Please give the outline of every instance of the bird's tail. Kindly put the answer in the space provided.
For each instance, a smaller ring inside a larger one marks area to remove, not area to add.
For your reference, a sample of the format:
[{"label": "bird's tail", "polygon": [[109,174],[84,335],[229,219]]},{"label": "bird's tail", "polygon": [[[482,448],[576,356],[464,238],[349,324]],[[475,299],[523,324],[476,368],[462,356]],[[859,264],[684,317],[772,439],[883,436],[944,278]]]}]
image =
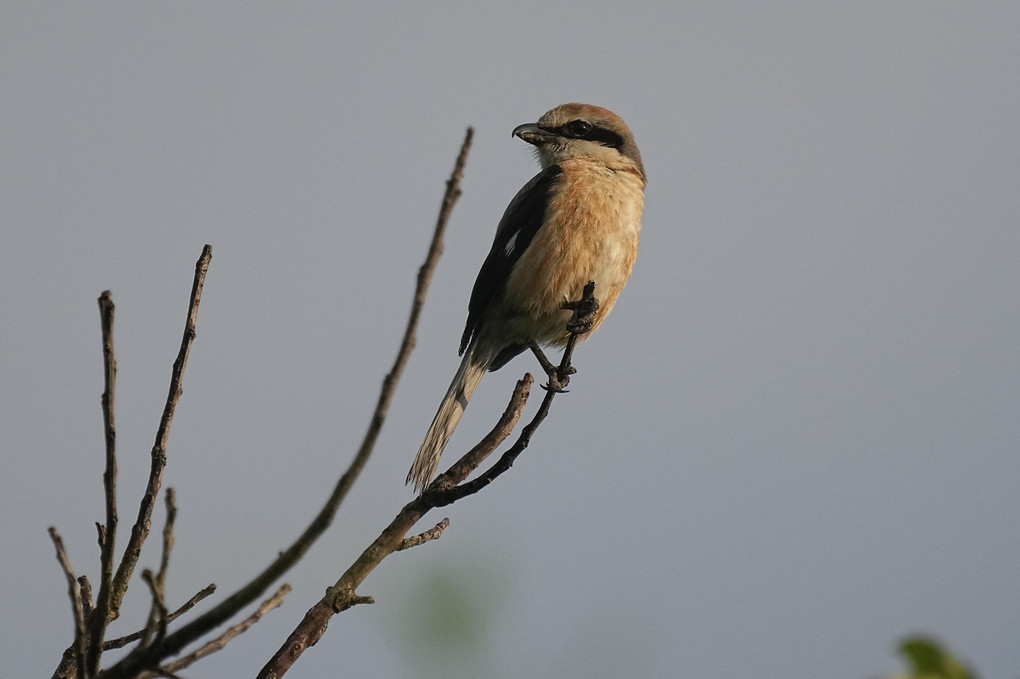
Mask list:
[{"label": "bird's tail", "polygon": [[469,346],[419,450],[406,479],[406,483],[414,482],[416,492],[421,493],[431,480],[438,465],[442,453],[460,420],[467,405],[488,366],[488,362],[478,357],[473,347]]}]

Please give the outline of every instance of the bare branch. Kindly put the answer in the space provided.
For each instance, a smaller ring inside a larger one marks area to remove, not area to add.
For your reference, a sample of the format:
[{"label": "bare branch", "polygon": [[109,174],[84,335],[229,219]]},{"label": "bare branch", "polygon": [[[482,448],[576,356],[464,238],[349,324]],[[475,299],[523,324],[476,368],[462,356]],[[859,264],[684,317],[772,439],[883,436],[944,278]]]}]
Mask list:
[{"label": "bare branch", "polygon": [[152,598],[152,603],[148,620],[145,628],[142,632],[143,646],[149,646],[160,643],[165,637],[169,620],[169,616],[165,603],[165,583],[170,554],[173,544],[173,528],[176,516],[175,494],[173,488],[168,488],[165,494],[167,516],[163,534],[162,553],[158,572],[154,574],[149,569],[145,569],[142,574],[144,580],[149,587]]},{"label": "bare branch", "polygon": [[165,500],[167,516],[163,534],[162,555],[159,569],[157,573],[157,583],[161,589],[165,588],[165,582],[170,553],[174,543],[174,539],[173,530],[177,512],[175,501],[175,492],[173,488],[167,488],[165,495]]},{"label": "bare branch", "polygon": [[[227,629],[224,633],[187,655],[160,667],[159,672],[164,676],[174,676],[174,673],[189,666],[195,662],[225,647],[227,643],[247,630],[267,613],[281,605],[285,596],[290,592],[291,588],[289,584],[284,584],[268,599],[263,602],[250,616],[241,622]],[[157,674],[142,673],[139,679],[152,676],[161,676]]]},{"label": "bare branch", "polygon": [[[428,498],[431,493],[427,492],[408,503],[374,541],[347,570],[333,586],[328,589],[325,596],[311,608],[285,642],[258,675],[258,679],[277,679],[285,674],[301,654],[320,639],[333,615],[362,603],[371,603],[371,598],[358,595],[356,589],[380,562],[404,543],[404,536],[433,506]],[[454,465],[459,470],[454,474],[452,469],[439,477],[456,483],[472,471],[461,464],[472,455],[480,462],[488,453],[480,454],[476,449],[487,448],[490,452],[509,435],[521,415],[533,381],[530,375],[526,375],[517,384],[508,406],[496,426],[477,446]]]},{"label": "bare branch", "polygon": [[73,654],[75,666],[79,677],[85,679],[86,675],[85,652],[86,630],[81,595],[69,559],[60,536],[55,527],[49,527],[49,533],[55,547],[57,557],[68,582],[69,597],[71,601],[74,626],[74,633]]},{"label": "bare branch", "polygon": [[442,481],[444,474],[435,480],[426,491],[428,502],[434,507],[446,506],[464,497],[476,493],[509,469],[517,458],[529,444],[533,434],[548,414],[551,404],[557,393],[564,393],[561,389],[555,388],[553,382],[564,384],[567,377],[574,372],[571,363],[573,351],[580,336],[589,330],[582,321],[590,308],[597,308],[598,304],[594,296],[595,283],[590,280],[583,290],[582,299],[576,302],[566,302],[563,307],[574,310],[573,319],[566,325],[570,334],[559,365],[556,371],[559,378],[550,375],[550,387],[546,389],[546,395],[534,417],[522,430],[517,440],[512,447],[505,452],[495,464],[478,477],[469,482],[459,484]]},{"label": "bare branch", "polygon": [[515,460],[529,444],[534,432],[548,414],[551,404],[557,393],[564,393],[549,388],[534,417],[522,430],[517,440],[499,459],[495,464],[478,477],[462,484],[454,486],[436,485],[434,481],[423,495],[430,508],[446,506],[475,493],[491,483],[499,476],[509,470]]},{"label": "bare branch", "polygon": [[175,674],[161,667],[156,670],[156,676],[161,677],[164,679],[183,679]]},{"label": "bare branch", "polygon": [[417,324],[432,276],[443,248],[443,237],[453,207],[461,193],[460,185],[473,136],[473,128],[468,128],[444,194],[427,256],[418,272],[416,288],[404,336],[391,370],[385,377],[370,424],[358,451],[319,513],[293,544],[285,550],[258,576],[211,610],[166,637],[161,644],[152,647],[146,656],[127,657],[102,673],[103,679],[125,679],[134,675],[137,671],[178,652],[185,646],[226,621],[261,595],[299,560],[330,525],[338,509],[369,459],[384,421],[395,389],[415,342]]},{"label": "bare branch", "polygon": [[83,617],[86,622],[93,613],[91,585],[86,575],[82,575],[77,578],[79,586],[80,595],[82,603]]},{"label": "bare branch", "polygon": [[165,638],[168,621],[168,614],[164,599],[164,590],[156,575],[149,569],[144,569],[141,576],[150,589],[152,603],[148,623],[143,638],[143,645],[157,644]]},{"label": "bare branch", "polygon": [[51,677],[51,679],[80,679],[82,675],[76,662],[75,651],[75,646],[72,642],[72,645],[65,649],[61,656],[60,662]]},{"label": "bare branch", "polygon": [[169,615],[169,622],[173,621],[193,608],[198,603],[212,594],[216,591],[216,585],[212,583],[198,592],[183,605],[178,609]]},{"label": "bare branch", "polygon": [[[182,392],[182,380],[188,357],[196,335],[196,320],[202,292],[212,253],[211,245],[205,245],[197,262],[181,347],[173,365],[168,395],[151,453],[150,471],[147,484],[128,543],[114,578],[108,619],[116,619],[131,576],[139,558],[142,546],[150,531],[153,506],[161,485],[163,470],[166,463],[166,450],[170,428],[178,401]],[[95,660],[98,670],[98,656]]]},{"label": "bare branch", "polygon": [[439,538],[445,530],[450,524],[449,518],[445,518],[434,527],[415,536],[410,538],[404,538],[394,551],[402,551],[425,543]]},{"label": "bare branch", "polygon": [[[170,623],[189,611],[198,603],[215,592],[216,588],[216,584],[211,584],[198,592],[182,606],[167,616],[167,622]],[[134,641],[141,639],[145,633],[145,628],[116,639],[105,641],[103,647],[103,651],[121,648]]]},{"label": "bare branch", "polygon": [[90,676],[98,670],[106,626],[110,620],[113,595],[113,576],[116,536],[118,521],[116,501],[116,479],[117,475],[116,450],[116,433],[114,417],[114,402],[116,375],[116,363],[114,353],[113,336],[114,306],[111,293],[108,289],[97,298],[100,310],[104,369],[104,391],[101,398],[105,437],[105,454],[106,462],[103,477],[106,513],[105,524],[98,525],[100,553],[100,575],[99,588],[93,612],[88,619],[89,630],[86,654],[86,665]]},{"label": "bare branch", "polygon": [[[323,598],[310,609],[286,641],[259,673],[258,679],[280,679],[303,652],[318,641],[324,633],[332,616],[360,603],[370,603],[372,599],[357,594],[356,589],[383,559],[396,550],[419,544],[420,535],[409,539],[403,538],[419,519],[432,508],[450,504],[483,488],[508,469],[528,445],[534,432],[545,418],[556,394],[562,392],[556,388],[549,388],[538,411],[509,450],[479,478],[467,483],[462,483],[512,431],[520,417],[533,381],[528,373],[517,384],[513,395],[501,419],[486,437],[431,483],[422,495],[406,505],[381,534],[327,592]],[[571,357],[579,336],[591,327],[583,321],[598,306],[594,294],[595,282],[588,282],[581,300],[563,306],[575,311],[566,328],[570,334],[556,376],[561,380],[572,373]]]}]

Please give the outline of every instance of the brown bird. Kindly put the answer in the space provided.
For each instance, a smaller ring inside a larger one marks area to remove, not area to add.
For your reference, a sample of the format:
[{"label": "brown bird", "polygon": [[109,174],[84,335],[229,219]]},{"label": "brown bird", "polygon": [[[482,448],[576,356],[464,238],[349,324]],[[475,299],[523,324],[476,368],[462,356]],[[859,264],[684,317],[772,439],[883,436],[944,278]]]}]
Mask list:
[{"label": "brown bird", "polygon": [[636,257],[642,218],[645,175],[641,157],[629,128],[620,117],[602,107],[568,102],[547,112],[535,123],[517,126],[511,133],[534,146],[543,170],[526,184],[511,201],[497,227],[494,243],[478,274],[469,300],[467,321],[460,345],[461,363],[429,429],[406,479],[421,493],[433,477],[441,455],[484,373],[501,367],[527,349],[542,346],[564,346],[571,334],[566,327],[572,315],[562,304],[581,299],[585,284],[594,280],[599,306],[590,322],[593,332],[610,312],[629,277]]}]

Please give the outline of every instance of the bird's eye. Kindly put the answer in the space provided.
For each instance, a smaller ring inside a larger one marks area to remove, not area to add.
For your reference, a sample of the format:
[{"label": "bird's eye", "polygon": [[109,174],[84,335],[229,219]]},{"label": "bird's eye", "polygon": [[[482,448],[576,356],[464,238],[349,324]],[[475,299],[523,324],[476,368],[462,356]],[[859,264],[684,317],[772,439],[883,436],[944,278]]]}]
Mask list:
[{"label": "bird's eye", "polygon": [[566,125],[566,131],[569,136],[576,138],[584,138],[588,136],[594,128],[592,124],[584,120],[574,120]]}]

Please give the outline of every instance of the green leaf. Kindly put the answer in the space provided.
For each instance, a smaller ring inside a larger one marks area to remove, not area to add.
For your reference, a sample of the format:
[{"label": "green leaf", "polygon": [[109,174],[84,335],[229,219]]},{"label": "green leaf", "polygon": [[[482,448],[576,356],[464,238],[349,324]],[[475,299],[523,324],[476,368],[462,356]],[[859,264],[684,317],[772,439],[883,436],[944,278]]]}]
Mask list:
[{"label": "green leaf", "polygon": [[904,639],[899,646],[900,654],[905,657],[911,666],[911,672],[909,676],[913,679],[977,679],[966,665],[951,654],[937,641],[929,637],[916,636]]}]

